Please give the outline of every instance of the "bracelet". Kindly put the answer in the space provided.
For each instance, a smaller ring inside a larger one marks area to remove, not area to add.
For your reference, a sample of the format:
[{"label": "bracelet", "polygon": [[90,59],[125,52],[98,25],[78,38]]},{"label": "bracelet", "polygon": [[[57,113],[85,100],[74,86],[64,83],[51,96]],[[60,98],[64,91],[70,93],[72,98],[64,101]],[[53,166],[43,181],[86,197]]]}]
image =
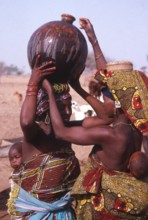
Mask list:
[{"label": "bracelet", "polygon": [[100,55],[95,57],[95,60],[102,58],[100,57],[103,56],[102,52]]},{"label": "bracelet", "polygon": [[38,87],[38,85],[32,82],[30,82],[29,81],[28,86],[34,86]]},{"label": "bracelet", "polygon": [[27,90],[26,95],[27,96],[37,96],[37,93],[35,92],[28,92]]},{"label": "bracelet", "polygon": [[97,37],[94,41],[93,45],[92,43],[93,46],[98,42]]},{"label": "bracelet", "polygon": [[26,92],[37,92],[38,91],[38,87],[37,86],[33,86],[33,84],[31,87],[29,84]]}]

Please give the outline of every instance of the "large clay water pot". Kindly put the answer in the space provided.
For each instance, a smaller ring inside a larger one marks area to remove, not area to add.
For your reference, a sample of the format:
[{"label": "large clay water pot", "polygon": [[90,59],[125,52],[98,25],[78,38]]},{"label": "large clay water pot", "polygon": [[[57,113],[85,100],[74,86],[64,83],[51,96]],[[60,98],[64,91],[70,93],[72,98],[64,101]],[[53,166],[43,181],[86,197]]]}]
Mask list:
[{"label": "large clay water pot", "polygon": [[56,65],[56,72],[49,76],[51,82],[66,82],[74,78],[78,75],[80,75],[85,65],[88,50],[86,41],[83,35],[80,30],[73,25],[75,19],[73,16],[66,14],[61,14],[61,21],[52,21],[45,24],[38,28],[32,35],[28,43],[28,51],[27,49],[28,56],[28,60],[31,68],[33,68],[35,63],[35,59],[39,53],[41,55],[40,64],[42,64],[49,60],[55,61]]}]

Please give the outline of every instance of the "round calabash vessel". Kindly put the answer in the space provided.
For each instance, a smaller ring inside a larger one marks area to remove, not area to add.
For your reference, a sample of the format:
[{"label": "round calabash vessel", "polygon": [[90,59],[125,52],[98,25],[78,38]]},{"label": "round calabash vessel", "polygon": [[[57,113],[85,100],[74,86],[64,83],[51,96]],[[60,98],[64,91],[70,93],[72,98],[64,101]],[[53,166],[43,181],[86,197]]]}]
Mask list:
[{"label": "round calabash vessel", "polygon": [[27,52],[28,56],[28,60],[31,68],[33,68],[38,54],[40,54],[40,58],[39,65],[41,65],[50,60],[54,61],[56,66],[56,71],[52,75],[48,76],[51,82],[67,82],[73,79],[82,73],[83,68],[84,69],[88,51],[86,40],[80,30],[73,25],[75,19],[72,15],[66,14],[62,14],[61,17],[62,19],[59,21],[52,21],[45,24],[38,28],[32,35],[28,43],[28,47]]}]

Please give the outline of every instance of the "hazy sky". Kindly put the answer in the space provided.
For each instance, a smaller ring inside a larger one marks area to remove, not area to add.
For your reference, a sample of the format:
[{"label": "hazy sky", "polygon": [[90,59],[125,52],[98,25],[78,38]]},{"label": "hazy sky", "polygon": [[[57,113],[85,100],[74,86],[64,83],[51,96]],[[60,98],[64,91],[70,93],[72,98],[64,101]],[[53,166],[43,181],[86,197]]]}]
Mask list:
[{"label": "hazy sky", "polygon": [[[101,47],[106,57],[116,60],[128,60],[134,62],[134,69],[139,69],[143,66],[148,66],[148,62],[147,58],[148,54],[148,0],[75,0],[0,0],[0,61],[4,62],[8,65],[12,64],[17,66],[26,72],[30,72],[30,69],[27,58],[27,45],[31,35],[38,27],[47,22],[61,19],[61,13],[67,13],[73,15],[76,19],[74,25],[79,28],[79,23],[78,21],[80,17],[84,17],[89,18],[93,25],[97,36],[100,42]],[[90,44],[88,41],[89,49],[91,50]]]}]

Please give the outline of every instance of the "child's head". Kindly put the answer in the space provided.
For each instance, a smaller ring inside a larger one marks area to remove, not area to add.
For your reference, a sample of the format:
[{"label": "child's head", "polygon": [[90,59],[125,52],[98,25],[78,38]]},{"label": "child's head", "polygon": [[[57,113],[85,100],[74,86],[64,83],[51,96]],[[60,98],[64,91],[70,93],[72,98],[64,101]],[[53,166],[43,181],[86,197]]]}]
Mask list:
[{"label": "child's head", "polygon": [[8,154],[11,167],[16,170],[19,169],[20,166],[22,162],[22,142],[17,142],[15,143],[10,147],[9,152]]},{"label": "child's head", "polygon": [[140,151],[136,151],[138,152],[133,153],[130,158],[129,163],[129,168],[131,173],[135,178],[140,179],[145,177],[148,176],[148,159],[145,153]]}]

